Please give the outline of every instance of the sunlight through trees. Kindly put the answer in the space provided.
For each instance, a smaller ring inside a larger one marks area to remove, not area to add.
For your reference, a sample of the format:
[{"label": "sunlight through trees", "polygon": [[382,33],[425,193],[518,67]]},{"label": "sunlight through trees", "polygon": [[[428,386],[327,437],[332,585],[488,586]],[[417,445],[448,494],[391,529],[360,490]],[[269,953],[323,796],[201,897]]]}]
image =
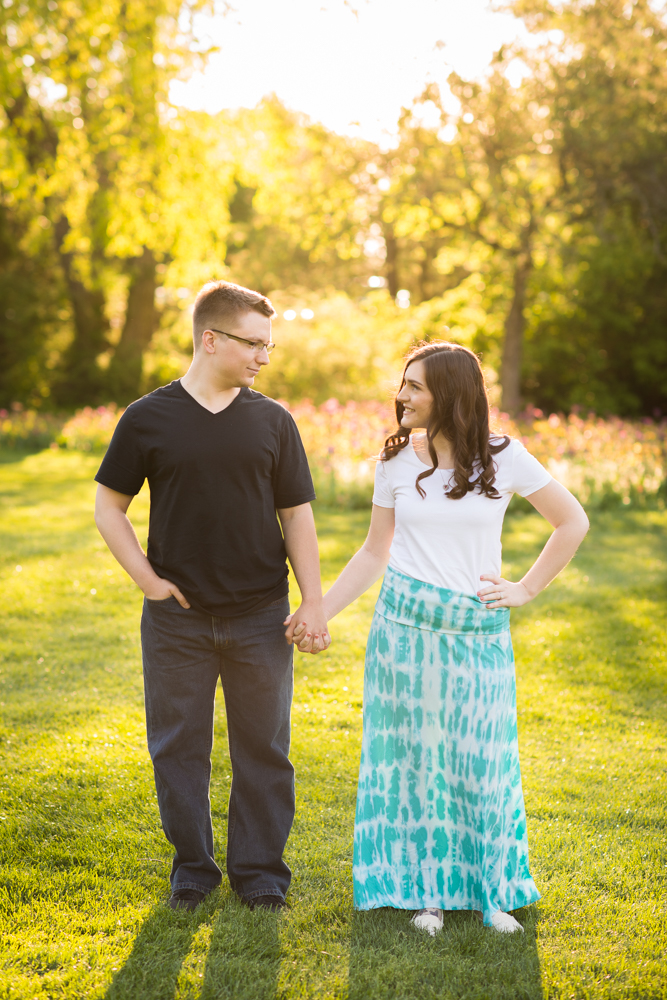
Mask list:
[{"label": "sunlight through trees", "polygon": [[[60,409],[113,401],[121,404],[183,372],[188,352],[188,307],[202,282],[219,276],[253,286],[300,311],[322,301],[328,315],[364,315],[363,345],[331,326],[326,350],[357,352],[389,335],[392,358],[421,337],[450,336],[479,350],[500,379],[503,409],[515,414],[528,404],[565,412],[575,405],[621,415],[654,415],[667,409],[667,128],[667,30],[661,6],[649,2],[516,0],[509,5],[544,42],[540,47],[500,49],[482,81],[448,80],[461,112],[449,114],[433,84],[404,109],[392,149],[332,132],[268,96],[256,109],[205,114],[169,104],[168,83],[206,60],[207,52],[194,36],[193,16],[203,3],[165,0],[130,6],[119,0],[5,0],[0,10],[0,261],[0,404]],[[294,400],[309,392],[294,375],[293,341],[273,362],[277,385]],[[374,364],[359,398],[377,397]],[[526,70],[519,83],[511,70],[518,58]],[[332,366],[326,362],[313,376],[320,383]],[[375,307],[377,330],[367,325]]]}]

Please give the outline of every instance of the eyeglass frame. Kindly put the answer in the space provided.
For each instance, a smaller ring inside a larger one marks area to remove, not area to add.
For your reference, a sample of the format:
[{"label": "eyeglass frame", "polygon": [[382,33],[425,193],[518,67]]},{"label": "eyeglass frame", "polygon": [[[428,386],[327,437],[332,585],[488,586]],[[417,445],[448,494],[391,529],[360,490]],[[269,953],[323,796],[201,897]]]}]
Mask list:
[{"label": "eyeglass frame", "polygon": [[245,344],[253,349],[254,353],[258,354],[262,352],[266,348],[267,354],[271,354],[277,344],[270,342],[265,343],[257,341],[251,341],[214,328],[207,328],[212,332],[224,335],[241,343]]}]

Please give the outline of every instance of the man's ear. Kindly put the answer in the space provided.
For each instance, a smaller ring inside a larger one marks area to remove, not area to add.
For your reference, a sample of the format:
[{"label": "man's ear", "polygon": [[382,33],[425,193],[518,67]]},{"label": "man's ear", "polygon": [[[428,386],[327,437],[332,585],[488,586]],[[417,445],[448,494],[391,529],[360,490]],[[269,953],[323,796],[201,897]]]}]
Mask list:
[{"label": "man's ear", "polygon": [[215,334],[209,330],[205,330],[202,334],[200,339],[203,350],[209,354],[214,354],[216,350],[216,343]]}]

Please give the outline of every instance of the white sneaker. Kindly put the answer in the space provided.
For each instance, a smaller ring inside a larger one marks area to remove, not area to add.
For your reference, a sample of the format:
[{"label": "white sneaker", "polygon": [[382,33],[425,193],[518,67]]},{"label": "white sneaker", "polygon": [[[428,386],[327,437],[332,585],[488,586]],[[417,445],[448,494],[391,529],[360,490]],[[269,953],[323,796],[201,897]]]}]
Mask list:
[{"label": "white sneaker", "polygon": [[502,911],[496,911],[490,919],[495,930],[501,933],[514,933],[519,932],[523,933],[524,929],[520,923],[510,914]]},{"label": "white sneaker", "polygon": [[433,907],[423,909],[416,912],[411,921],[416,928],[427,932],[433,937],[442,929],[444,921],[443,910]]}]

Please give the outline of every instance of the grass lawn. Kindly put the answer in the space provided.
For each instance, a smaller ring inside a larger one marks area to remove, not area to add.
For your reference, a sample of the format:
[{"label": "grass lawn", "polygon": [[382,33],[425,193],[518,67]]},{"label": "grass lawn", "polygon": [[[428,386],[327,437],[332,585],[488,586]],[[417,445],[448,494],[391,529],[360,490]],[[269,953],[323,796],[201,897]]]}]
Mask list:
[{"label": "grass lawn", "polygon": [[[519,728],[533,874],[544,898],[520,914],[526,935],[506,938],[483,928],[467,914],[449,914],[441,936],[430,939],[412,930],[406,911],[352,911],[351,843],[361,719],[363,649],[375,595],[368,595],[332,624],[335,644],[325,657],[297,656],[293,744],[299,810],[286,855],[294,873],[287,916],[248,912],[223,884],[194,915],[167,910],[170,847],[161,833],[144,733],[139,641],[140,595],[106,550],[91,521],[95,459],[73,453],[46,452],[0,463],[0,573],[3,597],[0,636],[0,931],[2,943],[0,998],[107,998],[113,1000],[324,998],[514,1000],[667,998],[665,792],[667,781],[667,645],[665,639],[667,512],[628,512],[596,514],[590,536],[562,578],[530,606],[513,613],[518,680]],[[325,577],[331,580],[364,537],[367,514],[320,511],[318,517]],[[504,540],[508,574],[519,574],[536,553],[548,530],[536,515],[509,517]],[[226,809],[230,776],[223,709],[219,701],[212,799],[219,855],[224,856]],[[131,510],[140,529],[145,531],[148,499],[142,494]]]}]

